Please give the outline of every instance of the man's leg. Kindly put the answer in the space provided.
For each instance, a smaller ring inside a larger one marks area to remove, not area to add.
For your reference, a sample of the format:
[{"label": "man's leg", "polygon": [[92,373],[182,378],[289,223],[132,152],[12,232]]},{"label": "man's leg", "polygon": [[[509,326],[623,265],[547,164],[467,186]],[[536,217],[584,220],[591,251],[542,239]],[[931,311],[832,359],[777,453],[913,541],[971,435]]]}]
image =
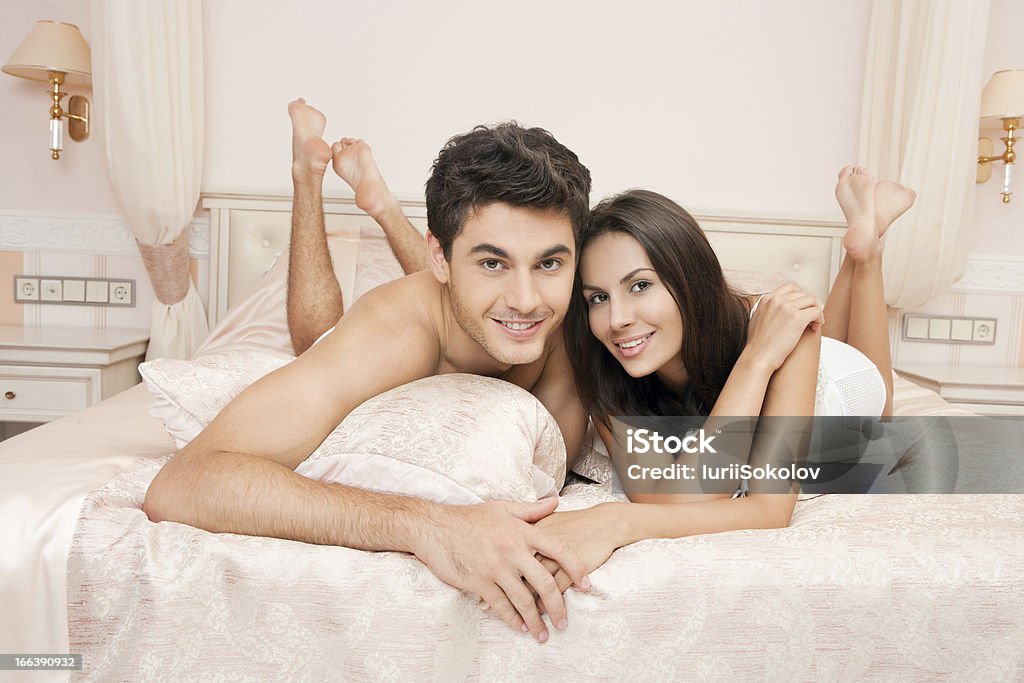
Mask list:
[{"label": "man's leg", "polygon": [[362,140],[351,138],[342,138],[332,146],[334,171],[355,191],[355,203],[381,226],[404,272],[408,274],[426,269],[426,253],[424,236],[415,229],[404,214],[400,204],[388,188],[379,171],[369,146]]},{"label": "man's leg", "polygon": [[335,275],[327,243],[324,224],[322,188],[324,174],[332,156],[330,147],[322,138],[326,123],[324,115],[300,99],[290,103],[288,109],[293,128],[293,156],[292,175],[294,187],[287,297],[287,320],[294,350],[297,356],[310,347],[324,332],[337,323],[343,312],[342,294]]}]

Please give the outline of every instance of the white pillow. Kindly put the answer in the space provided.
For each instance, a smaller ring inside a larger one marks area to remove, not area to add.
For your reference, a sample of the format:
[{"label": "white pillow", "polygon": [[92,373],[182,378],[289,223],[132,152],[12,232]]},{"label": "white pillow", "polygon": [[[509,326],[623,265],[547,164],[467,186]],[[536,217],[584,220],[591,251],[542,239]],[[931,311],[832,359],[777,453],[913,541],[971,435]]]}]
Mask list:
[{"label": "white pillow", "polygon": [[[324,481],[420,497],[444,503],[465,504],[491,500],[532,501],[557,494],[564,480],[565,448],[556,422],[539,401],[525,390],[501,380],[465,374],[435,376],[395,388],[358,406],[295,471],[301,475]],[[139,368],[157,400],[150,413],[162,420],[180,448],[200,432],[231,399],[259,377],[293,360],[287,354],[248,350],[217,353],[192,361],[159,359],[145,363]]]},{"label": "white pillow", "polygon": [[162,421],[179,449],[196,437],[230,401],[251,384],[268,373],[294,360],[294,356],[283,352],[256,350],[234,350],[204,355],[194,360],[186,360],[163,358],[141,363],[139,371],[155,400],[149,411],[152,416]]}]

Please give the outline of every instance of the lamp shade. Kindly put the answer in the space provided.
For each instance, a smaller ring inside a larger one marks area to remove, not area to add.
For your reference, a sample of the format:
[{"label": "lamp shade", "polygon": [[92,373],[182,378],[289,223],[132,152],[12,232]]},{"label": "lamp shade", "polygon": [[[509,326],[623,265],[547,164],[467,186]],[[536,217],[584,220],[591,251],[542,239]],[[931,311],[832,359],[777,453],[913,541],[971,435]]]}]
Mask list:
[{"label": "lamp shade", "polygon": [[47,82],[47,71],[66,73],[65,84],[89,84],[91,80],[91,59],[89,47],[77,26],[63,22],[39,20],[29,34],[2,68],[4,72],[14,76]]},{"label": "lamp shade", "polygon": [[981,118],[1017,118],[1024,117],[1024,70],[1020,69],[997,71],[985,87],[982,94]]}]

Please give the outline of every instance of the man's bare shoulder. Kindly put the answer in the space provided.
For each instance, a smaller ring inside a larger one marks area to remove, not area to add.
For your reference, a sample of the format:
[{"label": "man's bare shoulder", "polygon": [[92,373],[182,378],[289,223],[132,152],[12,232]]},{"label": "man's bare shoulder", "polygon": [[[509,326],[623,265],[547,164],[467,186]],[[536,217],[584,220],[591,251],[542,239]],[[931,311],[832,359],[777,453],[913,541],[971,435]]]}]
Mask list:
[{"label": "man's bare shoulder", "polygon": [[[321,364],[330,365],[339,359],[339,353],[382,356],[397,354],[403,356],[402,362],[415,359],[416,375],[409,380],[436,373],[441,341],[439,318],[440,285],[431,274],[420,272],[380,285],[361,296],[343,316],[332,333],[310,351],[322,346],[327,353],[313,354]],[[388,362],[399,362],[397,357]]]},{"label": "man's bare shoulder", "polygon": [[382,321],[403,321],[407,324],[434,324],[440,311],[441,285],[429,271],[420,271],[383,284],[369,291],[353,304],[349,312],[342,318],[342,323],[352,313],[358,313],[358,317],[369,315]]}]

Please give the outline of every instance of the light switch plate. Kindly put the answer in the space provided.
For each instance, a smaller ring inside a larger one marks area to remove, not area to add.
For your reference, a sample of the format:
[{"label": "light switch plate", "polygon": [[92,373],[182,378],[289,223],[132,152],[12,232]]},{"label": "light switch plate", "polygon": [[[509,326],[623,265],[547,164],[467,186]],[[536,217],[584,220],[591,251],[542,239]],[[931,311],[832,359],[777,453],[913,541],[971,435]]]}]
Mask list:
[{"label": "light switch plate", "polygon": [[62,301],[62,281],[58,279],[40,279],[40,301],[58,302]]},{"label": "light switch plate", "polygon": [[123,278],[113,279],[41,275],[39,276],[17,275],[13,278],[14,290],[14,299],[16,303],[23,303],[97,306],[95,305],[132,307],[136,305],[136,280]]},{"label": "light switch plate", "polygon": [[62,300],[66,302],[76,302],[80,303],[85,301],[85,280],[64,279],[63,284]]},{"label": "light switch plate", "polygon": [[995,343],[997,319],[993,318],[904,313],[902,336],[904,341],[955,344],[991,345]]},{"label": "light switch plate", "polygon": [[109,287],[107,281],[91,280],[86,282],[85,300],[89,303],[107,303],[109,300]]}]

